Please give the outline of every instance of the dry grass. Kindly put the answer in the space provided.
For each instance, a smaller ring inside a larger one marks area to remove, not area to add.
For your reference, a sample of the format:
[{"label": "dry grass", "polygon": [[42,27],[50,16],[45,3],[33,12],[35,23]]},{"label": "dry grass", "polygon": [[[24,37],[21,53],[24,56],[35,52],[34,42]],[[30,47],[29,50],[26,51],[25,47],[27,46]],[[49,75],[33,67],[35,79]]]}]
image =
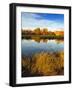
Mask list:
[{"label": "dry grass", "polygon": [[[28,76],[46,76],[59,75],[63,75],[64,73],[64,52],[53,53],[41,52],[42,53],[37,53],[34,55],[33,55],[31,59],[30,59],[26,57],[22,59],[22,68],[26,68],[21,70],[23,71],[22,72],[24,72],[25,69],[25,72],[29,73],[28,74]],[[24,74],[26,73],[22,73]]]}]

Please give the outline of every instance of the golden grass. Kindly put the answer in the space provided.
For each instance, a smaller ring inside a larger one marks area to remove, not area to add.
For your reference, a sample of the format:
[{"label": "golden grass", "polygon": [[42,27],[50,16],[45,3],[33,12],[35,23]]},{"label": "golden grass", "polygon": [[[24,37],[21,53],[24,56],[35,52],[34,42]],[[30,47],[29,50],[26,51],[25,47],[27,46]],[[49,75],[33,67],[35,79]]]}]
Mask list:
[{"label": "golden grass", "polygon": [[[22,59],[22,67],[27,68],[26,70],[30,71],[29,72],[28,71],[29,75],[34,76],[38,76],[36,75],[40,76],[38,75],[45,76],[59,75],[63,75],[64,73],[64,52],[52,53],[43,52],[39,53],[36,53],[36,54],[32,56],[31,60],[28,58],[27,57]],[[22,73],[24,71],[23,69]]]}]

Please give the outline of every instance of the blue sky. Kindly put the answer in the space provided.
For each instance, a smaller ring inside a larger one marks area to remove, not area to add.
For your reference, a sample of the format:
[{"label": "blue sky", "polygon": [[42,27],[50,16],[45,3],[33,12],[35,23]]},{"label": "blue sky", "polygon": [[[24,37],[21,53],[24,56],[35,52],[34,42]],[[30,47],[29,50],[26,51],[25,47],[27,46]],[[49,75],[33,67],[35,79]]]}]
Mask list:
[{"label": "blue sky", "polygon": [[48,28],[48,30],[53,30],[60,29],[64,29],[64,15],[62,14],[57,14],[43,13],[27,13],[29,12],[25,13],[27,12],[22,12],[21,16],[22,28],[23,29],[34,29],[38,27],[43,28]]}]

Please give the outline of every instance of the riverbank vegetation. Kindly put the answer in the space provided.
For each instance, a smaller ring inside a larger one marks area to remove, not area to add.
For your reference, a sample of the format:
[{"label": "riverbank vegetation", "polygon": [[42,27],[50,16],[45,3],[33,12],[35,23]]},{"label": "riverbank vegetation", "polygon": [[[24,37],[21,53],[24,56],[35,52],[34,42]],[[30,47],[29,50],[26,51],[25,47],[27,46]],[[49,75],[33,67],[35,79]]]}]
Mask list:
[{"label": "riverbank vegetation", "polygon": [[41,53],[37,53],[33,55],[31,56],[33,57],[25,57],[27,56],[22,57],[22,77],[38,76],[51,76],[60,75],[64,75],[64,52],[51,53],[45,52],[39,52]]},{"label": "riverbank vegetation", "polygon": [[33,30],[21,30],[22,32],[22,39],[25,39],[23,38],[27,39],[31,39],[37,37],[39,37],[41,39],[64,39],[64,31],[63,30],[57,31],[50,31],[46,28],[40,29],[41,28],[37,28]]}]

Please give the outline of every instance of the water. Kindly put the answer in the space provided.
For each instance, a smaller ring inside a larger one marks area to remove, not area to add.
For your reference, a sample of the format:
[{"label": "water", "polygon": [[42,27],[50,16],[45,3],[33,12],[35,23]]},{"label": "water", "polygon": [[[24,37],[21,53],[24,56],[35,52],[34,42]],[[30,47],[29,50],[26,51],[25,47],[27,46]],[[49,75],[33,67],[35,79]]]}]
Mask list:
[{"label": "water", "polygon": [[43,52],[47,52],[51,53],[56,52],[64,51],[64,41],[62,40],[53,39],[53,40],[46,39],[42,40],[44,39],[40,40],[33,40],[29,39],[31,40],[23,39],[22,38],[21,44],[21,48],[22,56],[29,56],[27,57],[31,56],[36,53]]}]

